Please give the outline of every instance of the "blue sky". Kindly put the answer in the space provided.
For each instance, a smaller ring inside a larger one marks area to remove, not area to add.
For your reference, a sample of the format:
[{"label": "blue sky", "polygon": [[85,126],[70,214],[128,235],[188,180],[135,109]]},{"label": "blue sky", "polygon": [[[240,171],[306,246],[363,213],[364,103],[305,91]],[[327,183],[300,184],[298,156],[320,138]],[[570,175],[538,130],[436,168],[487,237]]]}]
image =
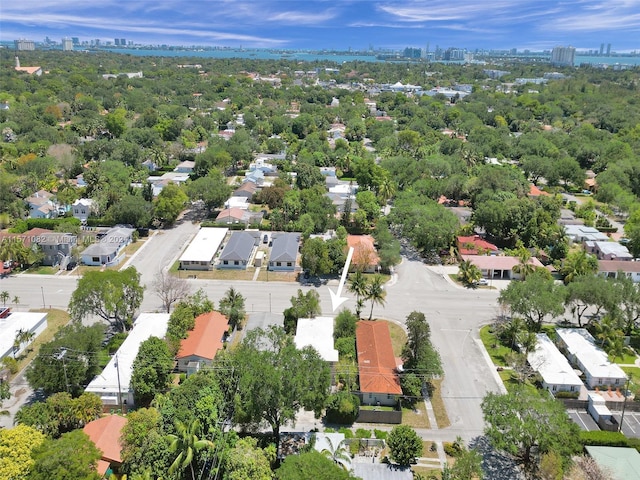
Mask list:
[{"label": "blue sky", "polygon": [[58,41],[65,36],[88,40],[98,38],[105,41],[121,38],[147,44],[240,46],[247,47],[305,49],[366,49],[371,45],[376,48],[431,47],[490,48],[549,49],[557,45],[572,45],[579,49],[599,49],[601,43],[611,43],[614,51],[640,50],[640,0],[407,0],[403,1],[349,0],[260,0],[246,1],[224,0],[3,0],[0,9],[0,40],[9,41],[22,37],[42,41],[46,35]]}]

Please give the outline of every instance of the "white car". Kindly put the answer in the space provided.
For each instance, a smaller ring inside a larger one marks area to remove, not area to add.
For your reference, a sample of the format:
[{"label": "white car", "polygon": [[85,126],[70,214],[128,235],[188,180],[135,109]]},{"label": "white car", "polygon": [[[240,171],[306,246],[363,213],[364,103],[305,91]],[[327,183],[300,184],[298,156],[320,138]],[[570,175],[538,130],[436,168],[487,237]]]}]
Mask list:
[{"label": "white car", "polygon": [[489,283],[487,279],[483,278],[477,282],[478,285],[483,286],[487,286]]}]

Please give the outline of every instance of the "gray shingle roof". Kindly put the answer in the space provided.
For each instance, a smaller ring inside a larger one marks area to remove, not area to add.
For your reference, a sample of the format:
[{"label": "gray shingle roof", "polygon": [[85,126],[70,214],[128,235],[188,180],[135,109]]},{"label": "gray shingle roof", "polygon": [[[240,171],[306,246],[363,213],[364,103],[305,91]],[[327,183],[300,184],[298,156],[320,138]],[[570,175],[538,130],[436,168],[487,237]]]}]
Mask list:
[{"label": "gray shingle roof", "polygon": [[270,262],[295,262],[297,257],[300,237],[300,233],[279,233],[278,235],[274,234],[273,240],[273,244],[270,258]]},{"label": "gray shingle roof", "polygon": [[220,257],[220,261],[248,261],[249,258],[257,241],[256,237],[248,232],[234,232],[231,236]]}]

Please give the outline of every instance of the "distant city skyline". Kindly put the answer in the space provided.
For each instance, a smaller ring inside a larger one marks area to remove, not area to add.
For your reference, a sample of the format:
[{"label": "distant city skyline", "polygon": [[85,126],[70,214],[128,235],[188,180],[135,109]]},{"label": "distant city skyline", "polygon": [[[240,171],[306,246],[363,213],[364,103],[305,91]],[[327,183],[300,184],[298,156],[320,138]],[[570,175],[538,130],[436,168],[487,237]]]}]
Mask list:
[{"label": "distant city skyline", "polygon": [[573,46],[579,51],[601,51],[603,45],[611,45],[611,52],[640,51],[640,0],[620,0],[613,2],[598,0],[493,0],[487,3],[476,0],[408,0],[404,1],[346,0],[335,2],[326,0],[304,1],[273,0],[233,1],[193,0],[189,2],[170,0],[136,0],[132,2],[109,0],[94,2],[79,0],[24,0],[20,2],[3,2],[0,19],[0,40],[4,42],[25,38],[41,43],[46,36],[59,43],[63,37],[76,37],[86,41],[98,39],[103,43],[126,38],[128,42],[150,45],[191,45],[256,48],[354,50],[420,48],[439,48],[549,50],[557,46]]}]

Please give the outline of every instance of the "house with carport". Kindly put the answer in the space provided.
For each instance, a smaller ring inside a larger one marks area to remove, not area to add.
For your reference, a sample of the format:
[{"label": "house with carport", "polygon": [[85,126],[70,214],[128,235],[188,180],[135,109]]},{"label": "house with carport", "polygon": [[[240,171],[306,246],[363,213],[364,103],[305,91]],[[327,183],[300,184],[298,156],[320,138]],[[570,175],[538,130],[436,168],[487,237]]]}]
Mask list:
[{"label": "house with carport", "polygon": [[[488,279],[505,280],[510,280],[519,279],[520,275],[513,269],[520,265],[520,261],[517,257],[507,256],[494,256],[472,255],[461,255],[462,259],[470,262],[481,270],[483,277]],[[535,257],[531,257],[527,263],[539,268],[543,268],[542,263]]]},{"label": "house with carport", "polygon": [[176,357],[178,371],[190,374],[196,373],[204,366],[211,365],[218,351],[223,349],[228,332],[229,326],[227,317],[216,311],[210,311],[202,314],[196,317],[193,330],[189,331],[186,338],[181,341],[180,348]]},{"label": "house with carport", "polygon": [[356,325],[356,347],[361,401],[363,405],[396,406],[402,393],[399,377],[397,372],[398,362],[394,356],[388,324],[382,321],[367,321],[361,320]]}]

